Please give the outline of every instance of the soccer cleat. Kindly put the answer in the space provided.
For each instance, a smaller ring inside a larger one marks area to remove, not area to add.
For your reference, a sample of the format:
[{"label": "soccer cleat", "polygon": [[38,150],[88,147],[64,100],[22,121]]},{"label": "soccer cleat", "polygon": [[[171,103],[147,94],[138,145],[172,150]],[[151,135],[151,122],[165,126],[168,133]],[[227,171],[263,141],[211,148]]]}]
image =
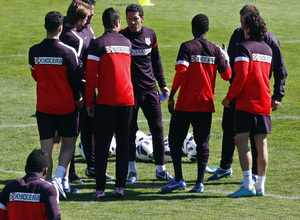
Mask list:
[{"label": "soccer cleat", "polygon": [[265,194],[265,192],[261,189],[257,190],[256,191],[256,196],[264,196]]},{"label": "soccer cleat", "polygon": [[199,193],[204,193],[204,187],[203,183],[196,183],[194,187],[190,190],[190,192]]},{"label": "soccer cleat", "polygon": [[83,159],[86,160],[86,156],[85,155],[83,145],[81,141],[78,146],[79,147],[79,151]]},{"label": "soccer cleat", "polygon": [[239,190],[235,192],[228,195],[228,197],[235,198],[242,197],[246,197],[255,196],[256,194],[255,188],[253,187],[252,189],[248,189],[242,186]]},{"label": "soccer cleat", "polygon": [[[253,184],[257,183],[258,181],[258,176],[253,174],[252,173],[252,178]],[[243,185],[244,181],[243,181],[239,184]]]},{"label": "soccer cleat", "polygon": [[122,187],[116,187],[112,192],[112,193],[115,197],[119,197],[120,198],[124,196],[124,188]]},{"label": "soccer cleat", "polygon": [[170,175],[168,171],[164,170],[166,171],[158,172],[156,169],[156,173],[155,175],[158,180],[162,180],[170,182],[175,179],[174,178],[174,177]]},{"label": "soccer cleat", "polygon": [[96,174],[95,173],[95,168],[93,167],[87,167],[85,171],[86,176],[89,178],[95,178]]},{"label": "soccer cleat", "polygon": [[185,179],[181,179],[179,182],[175,181],[175,179],[168,184],[168,185],[161,188],[161,191],[167,193],[167,192],[171,192],[175,190],[184,190],[186,186],[186,184],[184,180]]},{"label": "soccer cleat", "polygon": [[55,187],[58,191],[61,199],[63,200],[67,200],[67,197],[63,189],[63,187],[61,183],[56,179],[58,178],[53,177],[55,178],[52,178],[51,182]]},{"label": "soccer cleat", "polygon": [[69,193],[76,194],[81,192],[81,190],[75,188],[70,185],[69,184],[69,188],[68,189],[64,189],[65,194],[66,193]]},{"label": "soccer cleat", "polygon": [[128,179],[127,177],[126,182],[133,183],[134,183],[138,180],[137,173],[133,172],[129,172]]},{"label": "soccer cleat", "polygon": [[209,181],[211,181],[218,180],[222,178],[227,177],[225,178],[231,177],[232,173],[233,173],[232,168],[231,168],[224,170],[220,168],[218,168],[216,172],[210,177],[206,180]]},{"label": "soccer cleat", "polygon": [[79,178],[75,172],[71,173],[69,175],[69,182],[72,183],[79,184],[83,184],[83,181]]},{"label": "soccer cleat", "polygon": [[105,198],[105,194],[104,190],[97,190],[95,194],[93,196],[94,198],[101,199]]}]

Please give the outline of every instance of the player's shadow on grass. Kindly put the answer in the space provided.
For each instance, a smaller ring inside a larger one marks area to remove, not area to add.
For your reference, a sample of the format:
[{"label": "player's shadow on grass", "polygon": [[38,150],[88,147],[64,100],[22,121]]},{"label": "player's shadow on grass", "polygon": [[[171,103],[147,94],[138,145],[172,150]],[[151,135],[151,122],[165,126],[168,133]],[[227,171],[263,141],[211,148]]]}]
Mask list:
[{"label": "player's shadow on grass", "polygon": [[101,202],[122,201],[144,201],[167,200],[174,200],[197,199],[203,199],[220,198],[224,198],[225,196],[208,195],[206,194],[192,193],[187,190],[169,193],[163,193],[158,190],[156,191],[158,192],[142,192],[135,190],[132,188],[126,188],[124,197],[120,198],[117,198],[112,195],[112,191],[114,187],[108,187],[105,191],[106,194],[104,199],[99,199],[93,198],[93,196],[95,192],[93,191],[87,193],[73,194],[67,194],[68,198],[68,201],[89,202],[93,202],[97,201]]},{"label": "player's shadow on grass", "polygon": [[[112,191],[114,188],[114,181],[107,181],[105,193],[106,193],[105,199],[99,199],[93,198],[95,191],[95,182],[87,182],[84,184],[79,184],[72,186],[85,192],[81,193],[77,194],[67,194],[69,201],[77,201],[86,202],[90,201],[92,202],[96,201],[103,202],[109,202],[118,200],[133,201],[140,201],[163,200],[168,200],[191,199],[195,199],[218,198],[224,198],[224,196],[220,196],[204,194],[195,193],[189,192],[190,188],[186,188],[186,190],[177,191],[170,193],[162,193],[160,188],[168,183],[162,182],[146,182],[140,181],[140,183],[131,184],[127,184],[125,190],[125,196],[121,198],[116,198],[112,195]],[[194,181],[187,182],[188,187],[194,185]],[[149,189],[149,191],[145,193],[145,189]],[[90,192],[86,192],[87,190]]]},{"label": "player's shadow on grass", "polygon": [[208,182],[203,183],[206,185],[211,185],[212,186],[217,185],[215,186],[222,185],[240,185],[241,182],[233,182],[231,181],[223,182],[210,181]]}]

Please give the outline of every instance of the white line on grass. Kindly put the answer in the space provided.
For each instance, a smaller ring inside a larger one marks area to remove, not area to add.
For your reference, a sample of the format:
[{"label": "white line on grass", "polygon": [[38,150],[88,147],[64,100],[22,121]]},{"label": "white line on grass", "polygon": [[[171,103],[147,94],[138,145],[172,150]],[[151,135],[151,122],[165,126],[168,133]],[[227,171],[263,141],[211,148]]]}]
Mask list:
[{"label": "white line on grass", "polygon": [[13,171],[0,169],[0,172],[9,173],[23,174],[25,174],[25,172],[17,171]]},{"label": "white line on grass", "polygon": [[[37,126],[37,124],[30,124],[26,125],[4,125],[0,126],[0,128],[15,128],[19,127],[22,128],[26,127]],[[285,119],[300,119],[300,116],[281,116],[277,117],[271,117],[272,120]],[[216,118],[211,119],[214,121],[220,121],[223,119],[220,117]],[[138,120],[139,123],[145,123],[148,121],[146,120]],[[163,122],[168,122],[171,120],[169,119],[163,119]]]}]

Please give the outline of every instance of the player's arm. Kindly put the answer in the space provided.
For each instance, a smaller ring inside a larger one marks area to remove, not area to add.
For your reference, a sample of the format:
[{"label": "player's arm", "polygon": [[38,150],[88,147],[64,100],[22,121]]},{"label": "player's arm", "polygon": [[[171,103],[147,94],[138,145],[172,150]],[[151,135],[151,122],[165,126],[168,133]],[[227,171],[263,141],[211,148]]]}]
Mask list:
[{"label": "player's arm", "polygon": [[87,112],[90,117],[94,117],[95,110],[94,107],[95,103],[94,102],[94,95],[98,80],[98,73],[100,65],[100,55],[97,54],[97,50],[94,51],[95,48],[98,48],[96,44],[93,40],[91,42],[89,51],[88,55],[86,71],[86,85],[85,89],[86,93],[86,100]]},{"label": "player's arm", "polygon": [[7,220],[8,218],[8,213],[6,205],[5,207],[1,202],[0,205],[0,219],[3,220]]},{"label": "player's arm", "polygon": [[6,192],[6,188],[4,186],[4,188],[0,194],[0,219],[7,220],[8,218],[8,212],[6,204],[7,198],[8,195],[4,192]]},{"label": "player's arm", "polygon": [[175,74],[172,86],[172,89],[169,97],[168,108],[170,113],[173,114],[175,113],[174,108],[175,105],[174,100],[174,96],[176,93],[181,84],[182,81],[188,69],[190,63],[189,56],[189,49],[185,44],[181,44],[181,46],[178,53],[177,60],[175,66],[176,74]]},{"label": "player's arm", "polygon": [[46,200],[45,208],[46,208],[47,219],[58,220],[62,219],[61,218],[61,216],[59,204],[59,197],[56,190],[53,185],[53,187],[49,188],[48,196]]},{"label": "player's arm", "polygon": [[37,81],[37,77],[34,67],[34,59],[31,55],[31,49],[30,47],[28,58],[29,56],[29,66],[31,71],[31,75],[35,81]]},{"label": "player's arm", "polygon": [[158,83],[158,84],[162,91],[163,93],[164,91],[164,89],[161,89],[167,87],[166,84],[163,70],[160,53],[159,52],[158,45],[156,37],[156,35],[154,34],[152,50],[151,51],[151,62],[154,74],[155,77]]},{"label": "player's arm", "polygon": [[70,53],[69,59],[69,63],[67,71],[68,79],[70,85],[73,91],[74,99],[75,101],[77,106],[80,107],[83,102],[82,96],[80,91],[83,87],[83,83],[81,80],[81,73],[78,64],[78,58],[76,57],[76,53],[72,50],[73,52]]},{"label": "player's arm", "polygon": [[276,39],[273,39],[271,46],[273,54],[272,60],[272,64],[274,77],[274,87],[273,85],[274,90],[272,98],[272,100],[275,100],[280,103],[285,94],[284,87],[285,89],[285,81],[288,75],[280,46],[280,44],[278,40],[274,37]]},{"label": "player's arm", "polygon": [[217,57],[219,61],[218,66],[218,71],[223,80],[228,81],[231,79],[232,73],[231,66],[230,68],[229,61],[229,57],[226,51],[226,46],[223,44],[224,49],[218,46],[217,53]]},{"label": "player's arm", "polygon": [[249,55],[246,55],[245,51],[243,51],[243,47],[239,46],[240,53],[237,53],[237,56],[235,60],[234,69],[236,75],[228,92],[226,97],[225,98],[222,102],[222,103],[224,106],[225,107],[229,107],[229,103],[235,98],[237,97],[242,89],[245,82],[247,78],[249,66],[250,58],[249,60]]}]

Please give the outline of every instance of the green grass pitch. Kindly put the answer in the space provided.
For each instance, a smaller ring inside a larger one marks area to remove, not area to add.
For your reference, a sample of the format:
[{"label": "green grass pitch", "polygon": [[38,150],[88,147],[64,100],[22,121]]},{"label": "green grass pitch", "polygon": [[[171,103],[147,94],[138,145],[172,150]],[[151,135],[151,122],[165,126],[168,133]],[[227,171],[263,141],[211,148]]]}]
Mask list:
[{"label": "green grass pitch", "polygon": [[[172,0],[151,0],[152,6],[144,6],[145,20],[144,26],[154,29],[157,35],[166,79],[169,89],[172,84],[175,72],[174,68],[179,47],[182,42],[192,39],[190,22],[194,15],[202,12],[210,18],[210,29],[207,35],[207,39],[219,45],[223,43],[227,45],[234,29],[240,26],[239,11],[245,3],[257,6],[269,29],[280,41],[289,76],[286,81],[286,95],[283,99],[281,108],[272,113],[272,134],[268,136],[269,162],[266,184],[266,197],[258,197],[234,199],[226,198],[227,194],[238,189],[242,178],[237,152],[235,152],[232,178],[211,182],[205,182],[205,193],[201,195],[191,194],[187,190],[169,194],[160,194],[160,188],[166,183],[155,181],[155,163],[137,163],[139,177],[138,184],[127,186],[124,198],[118,199],[112,197],[111,192],[114,186],[112,182],[107,182],[107,199],[98,201],[93,198],[95,183],[91,182],[75,186],[83,191],[76,195],[69,195],[69,200],[60,202],[60,206],[63,219],[299,219],[300,213],[299,205],[300,199],[300,120],[299,78],[300,54],[300,7],[298,0],[277,1],[273,0],[253,0],[249,1],[239,0],[188,0],[184,1]],[[65,15],[71,1],[49,0],[13,0],[0,0],[0,18],[2,26],[0,30],[0,165],[0,192],[7,183],[24,175],[24,167],[28,154],[35,148],[40,148],[36,119],[32,116],[35,111],[36,96],[35,83],[30,74],[27,55],[29,47],[41,41],[46,35],[43,27],[45,14],[55,9]],[[222,108],[221,101],[227,92],[229,84],[218,77],[216,84],[215,103],[216,111],[213,115],[213,120],[211,133],[209,166],[218,166],[220,161],[222,132],[221,127]],[[126,28],[125,9],[127,5],[139,1],[117,0],[97,0],[92,26],[97,37],[104,33],[101,19],[103,10],[109,7],[115,7],[120,11],[122,18],[122,28]],[[183,157],[183,172],[188,188],[192,187],[196,178],[196,164]],[[85,178],[84,172],[86,165],[76,149],[76,172],[80,177]],[[170,115],[167,110],[167,103],[162,103],[165,137],[168,133]],[[139,129],[148,134],[149,130],[144,116],[140,114]],[[107,173],[115,174],[115,158],[110,158]],[[172,175],[174,173],[172,163],[165,164]],[[57,164],[58,149],[52,157]],[[205,180],[211,175],[206,173]]]}]

